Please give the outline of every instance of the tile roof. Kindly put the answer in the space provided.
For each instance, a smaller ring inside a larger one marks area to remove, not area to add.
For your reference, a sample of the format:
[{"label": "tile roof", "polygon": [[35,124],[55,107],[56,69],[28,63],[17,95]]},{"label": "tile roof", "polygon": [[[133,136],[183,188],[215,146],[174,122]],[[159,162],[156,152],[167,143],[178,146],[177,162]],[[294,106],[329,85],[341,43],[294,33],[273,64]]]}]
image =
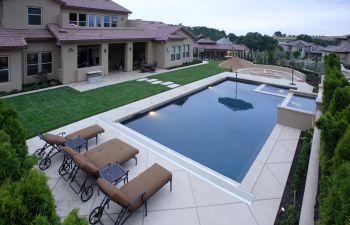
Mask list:
[{"label": "tile roof", "polygon": [[115,2],[111,0],[60,0],[62,4],[63,7],[70,8],[88,9],[97,10],[110,11],[115,12],[130,13],[132,12],[128,10]]},{"label": "tile roof", "polygon": [[217,42],[209,39],[201,39],[199,40],[195,43],[202,44],[217,44]]},{"label": "tile roof", "polygon": [[179,40],[183,40],[187,38],[182,35],[176,33],[180,30],[185,29],[181,26],[170,25],[158,22],[142,21],[140,27],[131,28],[111,29],[94,29],[68,28],[61,29],[57,24],[48,24],[47,26],[49,30],[55,37],[59,43],[71,42],[86,41],[112,41],[138,40],[152,40],[156,41]]},{"label": "tile roof", "polygon": [[0,28],[0,48],[4,49],[4,48],[8,49],[11,48],[26,48],[27,46],[27,41],[44,40],[49,40],[54,38],[48,30],[26,30],[12,29],[8,29]]},{"label": "tile roof", "polygon": [[204,42],[199,43],[197,42],[194,46],[194,48],[209,50],[231,50],[242,51],[250,49],[245,45],[243,44],[212,44],[211,42],[208,44],[201,44]]},{"label": "tile roof", "polygon": [[327,46],[327,47],[322,50],[328,52],[344,53],[349,53],[350,51],[350,42],[349,44],[338,46]]},{"label": "tile roof", "polygon": [[291,41],[284,44],[284,45],[289,46],[298,46],[296,45],[301,44],[307,47],[309,47],[313,45],[314,45],[314,43],[310,43],[302,40],[294,40],[296,41]]}]

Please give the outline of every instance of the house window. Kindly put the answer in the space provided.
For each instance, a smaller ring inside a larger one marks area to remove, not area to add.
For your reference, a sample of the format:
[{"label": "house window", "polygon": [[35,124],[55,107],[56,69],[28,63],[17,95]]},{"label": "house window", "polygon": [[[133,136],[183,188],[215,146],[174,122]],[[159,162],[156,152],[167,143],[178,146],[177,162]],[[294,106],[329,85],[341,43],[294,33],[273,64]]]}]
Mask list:
[{"label": "house window", "polygon": [[4,83],[9,82],[9,57],[2,57],[4,56],[0,57],[0,83]]},{"label": "house window", "polygon": [[183,58],[189,58],[190,56],[190,52],[189,48],[190,50],[190,45],[184,45],[183,48]]},{"label": "house window", "polygon": [[79,26],[86,26],[86,14],[79,14]]},{"label": "house window", "polygon": [[172,46],[171,58],[171,62],[172,61],[180,60],[181,56],[181,47],[179,46]]},{"label": "house window", "polygon": [[39,71],[39,58],[38,53],[29,53],[31,54],[27,54],[27,76],[30,76],[37,75]]},{"label": "house window", "polygon": [[70,13],[69,14],[69,24],[72,25],[79,26],[77,25],[82,26],[86,26],[86,14]]},{"label": "house window", "polygon": [[27,76],[31,76],[38,75],[39,72],[46,74],[52,73],[52,53],[50,52],[42,52],[40,53],[31,53],[27,54]]},{"label": "house window", "polygon": [[93,45],[89,46],[78,46],[78,68],[80,68],[96,66],[100,65],[100,46],[98,45]]},{"label": "house window", "polygon": [[52,72],[52,54],[51,52],[47,52],[45,53],[41,53],[41,72],[45,74],[53,73]]},{"label": "house window", "polygon": [[116,16],[111,16],[111,27],[117,27],[117,25],[118,17]]},{"label": "house window", "polygon": [[31,25],[41,25],[42,23],[42,9],[38,7],[28,7],[28,24]]},{"label": "house window", "polygon": [[88,22],[89,20],[89,27],[101,27],[102,25],[102,23],[101,16],[95,15],[89,15],[88,19],[89,18]]},{"label": "house window", "polygon": [[109,16],[104,16],[104,27],[111,27],[111,17]]}]

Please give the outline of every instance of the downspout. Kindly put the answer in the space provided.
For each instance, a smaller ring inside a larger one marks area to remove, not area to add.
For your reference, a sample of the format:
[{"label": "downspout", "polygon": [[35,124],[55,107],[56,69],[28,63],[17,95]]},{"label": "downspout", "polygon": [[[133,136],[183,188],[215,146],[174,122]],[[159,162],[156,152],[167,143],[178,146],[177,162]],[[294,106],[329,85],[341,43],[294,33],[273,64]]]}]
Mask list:
[{"label": "downspout", "polygon": [[3,27],[3,21],[2,23],[3,19],[3,0],[0,0],[0,27]]}]

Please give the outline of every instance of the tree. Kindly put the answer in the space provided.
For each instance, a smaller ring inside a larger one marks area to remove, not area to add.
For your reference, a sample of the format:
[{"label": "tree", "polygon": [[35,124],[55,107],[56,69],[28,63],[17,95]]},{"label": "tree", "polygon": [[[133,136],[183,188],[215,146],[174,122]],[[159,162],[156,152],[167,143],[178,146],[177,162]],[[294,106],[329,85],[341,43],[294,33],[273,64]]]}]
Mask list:
[{"label": "tree", "polygon": [[245,35],[246,36],[241,36],[237,39],[237,43],[244,44],[251,49],[257,51],[255,50],[264,51],[273,51],[277,46],[278,48],[278,41],[275,39],[269,36],[265,35],[261,35],[260,33],[256,32],[254,33],[250,32]]},{"label": "tree", "polygon": [[274,36],[281,37],[283,36],[281,31],[276,31],[274,34]]},{"label": "tree", "polygon": [[198,26],[196,27],[186,27],[187,29],[188,30],[194,34],[197,38],[198,39],[205,38],[210,39],[216,41],[222,38],[226,38],[227,36],[225,31],[223,30],[219,30],[214,28],[210,28],[202,26]]},{"label": "tree", "polygon": [[236,42],[238,38],[234,33],[229,33],[228,35],[228,39],[232,42]]},{"label": "tree", "polygon": [[293,52],[293,54],[294,58],[298,59],[301,55],[301,52],[300,51],[297,51]]}]

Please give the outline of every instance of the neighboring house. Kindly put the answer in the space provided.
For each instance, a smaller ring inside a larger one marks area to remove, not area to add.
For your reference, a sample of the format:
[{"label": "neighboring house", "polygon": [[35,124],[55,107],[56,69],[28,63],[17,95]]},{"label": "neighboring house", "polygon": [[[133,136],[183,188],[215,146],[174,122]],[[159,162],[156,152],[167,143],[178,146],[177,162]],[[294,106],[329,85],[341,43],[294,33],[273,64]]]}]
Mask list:
[{"label": "neighboring house", "polygon": [[65,84],[87,80],[87,72],[97,72],[104,76],[119,70],[126,71],[132,71],[139,63],[157,63],[157,67],[164,68],[180,65],[186,62],[193,61],[193,50],[194,36],[182,26],[169,25],[159,22],[136,20],[129,20],[130,11],[111,0],[0,0],[0,91],[10,91],[14,89],[20,90],[23,84],[38,81],[37,74],[47,74],[49,78],[57,79]]},{"label": "neighboring house", "polygon": [[316,44],[307,42],[302,40],[294,40],[296,41],[291,41],[284,44],[281,44],[282,47],[284,52],[291,54],[298,51],[300,52],[300,58],[313,59],[321,59],[322,57],[322,50],[325,48],[321,46]]},{"label": "neighboring house", "polygon": [[242,44],[235,44],[225,38],[222,38],[217,41],[213,41],[208,39],[201,39],[197,41],[194,45],[194,51],[195,51],[194,55],[202,59],[211,59],[228,57],[237,56],[244,57],[244,54],[249,52],[249,48],[246,46]]},{"label": "neighboring house", "polygon": [[325,56],[331,53],[336,53],[339,58],[341,63],[349,67],[350,67],[350,34],[348,35],[341,36],[339,37],[335,37],[337,44],[336,46],[328,46],[324,49],[323,54],[323,56]]}]

